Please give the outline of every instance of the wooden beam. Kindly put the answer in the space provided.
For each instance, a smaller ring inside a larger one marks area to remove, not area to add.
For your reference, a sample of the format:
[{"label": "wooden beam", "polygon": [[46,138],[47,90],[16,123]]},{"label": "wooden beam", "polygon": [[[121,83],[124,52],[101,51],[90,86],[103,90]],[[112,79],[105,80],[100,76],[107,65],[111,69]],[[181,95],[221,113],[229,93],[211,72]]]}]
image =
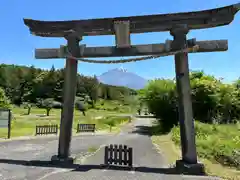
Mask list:
[{"label": "wooden beam", "polygon": [[28,19],[24,19],[24,23],[29,27],[31,33],[38,36],[49,37],[63,37],[70,33],[77,28],[81,28],[83,31],[83,36],[108,35],[114,35],[115,33],[113,22],[118,21],[130,21],[130,32],[135,33],[154,32],[169,31],[177,24],[184,24],[188,25],[189,30],[194,29],[199,29],[215,27],[220,26],[227,25],[233,21],[235,15],[239,10],[239,4],[235,4],[233,5],[200,11],[185,12],[179,13],[165,14],[161,14],[138,16],[121,17],[109,18],[89,19],[83,20],[61,21],[44,21]]},{"label": "wooden beam", "polygon": [[[132,48],[126,49],[119,49],[114,46],[98,47],[86,47],[83,49],[82,58],[86,58],[107,57],[112,57],[135,56],[154,55],[158,55],[158,54],[166,52],[164,43],[159,43],[161,44],[154,44],[134,45],[130,47]],[[199,50],[196,52],[192,52],[190,53],[208,52],[212,52],[227,51],[228,49],[228,41],[226,40],[214,40],[210,41],[197,41],[195,44],[199,46]],[[59,55],[60,48],[51,48],[47,49],[35,49],[35,58],[38,59],[45,59],[62,58],[64,58]]]},{"label": "wooden beam", "polygon": [[128,21],[116,21],[115,23],[114,21],[115,37],[115,43],[117,48],[129,48],[131,46],[130,35],[130,22]]}]

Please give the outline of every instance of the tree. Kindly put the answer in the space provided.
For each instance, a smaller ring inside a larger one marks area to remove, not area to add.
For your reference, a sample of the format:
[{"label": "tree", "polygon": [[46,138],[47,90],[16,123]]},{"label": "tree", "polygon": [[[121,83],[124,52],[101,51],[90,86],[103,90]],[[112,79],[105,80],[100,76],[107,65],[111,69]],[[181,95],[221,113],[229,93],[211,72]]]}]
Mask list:
[{"label": "tree", "polygon": [[64,80],[64,71],[65,73],[64,69],[59,69],[61,70],[56,71],[56,80],[57,80],[56,84],[54,88],[54,99],[59,102],[63,102],[63,96]]},{"label": "tree", "polygon": [[234,82],[233,85],[239,90],[240,90],[240,78]]},{"label": "tree", "polygon": [[[232,84],[225,84],[219,79],[217,79],[212,76],[207,75],[202,71],[198,72],[192,72],[190,75],[191,90],[193,110],[193,115],[194,119],[200,121],[204,123],[236,123],[240,118],[240,90],[238,86],[238,81]],[[176,88],[174,80],[156,79],[157,80],[150,81],[147,87],[143,90],[139,91],[142,101],[148,105],[148,109],[158,118],[162,128],[165,130],[170,130],[174,125],[178,124],[178,106]]]},{"label": "tree", "polygon": [[221,123],[233,123],[240,119],[240,96],[239,98],[240,93],[239,93],[240,91],[234,86],[226,84],[222,84],[220,87],[220,90],[218,94],[220,100],[219,102],[218,109],[222,112],[222,116]]},{"label": "tree", "polygon": [[37,102],[35,101],[36,99],[36,89],[35,89],[37,85],[38,82],[37,82],[36,78],[38,78],[38,73],[37,69],[33,66],[31,66],[28,70],[28,71],[25,75],[24,80],[25,78],[24,84],[25,82],[24,86],[23,101],[33,102]]},{"label": "tree", "polygon": [[[63,90],[64,82],[64,74],[65,70],[61,69],[57,70],[52,66],[51,70],[44,70],[36,68],[33,66],[29,67],[13,65],[0,64],[0,87],[4,89],[6,95],[12,103],[16,105],[20,105],[24,102],[35,104],[39,104],[37,99],[43,99],[52,98],[56,101],[62,103]],[[109,90],[108,98],[112,100],[119,98],[119,94],[126,91],[126,92],[131,91],[124,87],[117,87],[100,84],[97,80],[97,76],[93,77],[88,76],[78,75],[77,80],[76,95],[79,96],[84,97],[87,95],[89,96],[91,101],[90,103],[94,107],[95,104],[99,97],[103,97],[104,93],[104,88],[110,89]]]},{"label": "tree", "polygon": [[29,115],[31,112],[32,105],[30,103],[26,102],[23,103],[25,109],[29,110],[27,111],[27,115]]},{"label": "tree", "polygon": [[53,103],[54,99],[52,98],[48,98],[42,101],[42,105],[46,110],[46,115],[49,116],[50,112],[50,111],[53,107]]},{"label": "tree", "polygon": [[52,66],[51,70],[45,74],[45,75],[42,82],[44,84],[41,86],[45,87],[42,89],[44,92],[44,98],[50,98],[54,97],[54,90],[56,86],[57,79],[54,66]]},{"label": "tree", "polygon": [[85,115],[86,108],[81,101],[77,101],[75,104],[75,108],[83,113],[84,117],[86,114]]},{"label": "tree", "polygon": [[149,82],[149,83],[141,93],[142,98],[142,102],[144,102],[148,107],[149,111],[153,113],[159,120],[159,122],[161,125],[162,131],[164,131],[168,132],[173,126],[178,124],[177,113],[177,103],[176,88],[175,84],[173,80],[157,79]]},{"label": "tree", "polygon": [[0,108],[9,108],[10,106],[10,102],[6,96],[4,91],[1,87],[0,89]]},{"label": "tree", "polygon": [[86,93],[90,98],[92,107],[95,107],[95,104],[98,98],[98,94],[99,84],[97,77],[96,76],[92,77],[94,78],[79,76],[82,77],[82,81],[80,81],[79,87],[84,86],[84,93]]}]

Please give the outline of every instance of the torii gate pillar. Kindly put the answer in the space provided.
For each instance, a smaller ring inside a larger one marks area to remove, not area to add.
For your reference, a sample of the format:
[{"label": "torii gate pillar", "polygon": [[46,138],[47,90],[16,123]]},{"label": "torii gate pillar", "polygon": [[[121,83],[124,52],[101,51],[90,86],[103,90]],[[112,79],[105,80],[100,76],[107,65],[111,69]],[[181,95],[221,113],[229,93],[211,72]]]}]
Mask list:
[{"label": "torii gate pillar", "polygon": [[[70,147],[72,135],[73,114],[74,112],[74,104],[76,91],[77,73],[78,61],[75,59],[67,58],[66,61],[65,71],[64,84],[63,109],[62,107],[61,115],[60,134],[59,138],[58,155],[53,156],[52,158],[52,162],[59,163],[73,163],[74,159],[73,157],[70,157]],[[73,34],[70,35],[66,37],[69,52],[75,57],[79,57],[80,52],[79,45],[79,41],[82,39]]]},{"label": "torii gate pillar", "polygon": [[[182,156],[182,160],[178,160],[176,164],[177,167],[181,172],[186,171],[192,174],[200,174],[204,173],[204,166],[197,161],[197,156],[195,138],[195,132],[192,107],[191,92],[189,74],[188,53],[180,53],[175,55],[175,63],[176,81],[178,96],[178,102],[179,102],[178,106],[179,118],[180,128],[181,140]],[[187,38],[186,36],[189,31],[187,25],[180,25],[173,28],[170,33],[174,37],[173,46],[174,49],[183,49],[187,48]]]}]

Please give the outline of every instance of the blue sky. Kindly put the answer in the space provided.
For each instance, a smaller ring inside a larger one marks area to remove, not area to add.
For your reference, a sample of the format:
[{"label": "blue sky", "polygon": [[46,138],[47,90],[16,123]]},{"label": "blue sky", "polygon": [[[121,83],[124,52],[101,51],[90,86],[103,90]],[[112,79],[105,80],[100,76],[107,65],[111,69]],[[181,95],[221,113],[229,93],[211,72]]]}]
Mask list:
[{"label": "blue sky", "polygon": [[[64,59],[42,60],[38,60],[34,59],[34,48],[54,48],[66,43],[65,39],[57,38],[47,38],[37,37],[30,34],[28,29],[23,22],[23,18],[28,18],[40,20],[66,20],[111,17],[154,14],[171,13],[189,11],[201,10],[219,7],[237,3],[237,0],[171,0],[167,1],[153,0],[142,1],[140,0],[104,0],[100,1],[94,0],[90,1],[72,0],[67,1],[57,0],[43,0],[39,1],[31,0],[0,0],[0,20],[1,24],[0,33],[0,63],[24,65],[32,65],[42,68],[50,68],[53,64],[57,68],[63,68],[65,63]],[[202,53],[189,55],[190,69],[195,70],[202,70],[217,77],[222,77],[228,82],[237,79],[240,75],[240,61],[239,56],[240,48],[239,46],[240,38],[239,34],[240,30],[240,13],[235,16],[235,20],[228,26],[221,27],[203,30],[196,30],[189,33],[187,38],[197,38],[197,40],[209,40],[228,39],[229,43],[229,49],[227,52],[209,53]],[[173,56],[158,59],[150,60],[142,62],[122,64],[123,67],[148,79],[157,78],[174,78],[174,63]],[[160,43],[172,38],[167,31],[166,32],[154,33],[131,35],[132,44]],[[79,63],[78,71],[83,74],[88,75],[99,75],[107,70],[121,66],[121,64],[114,65],[96,64]],[[101,36],[99,37],[84,37],[83,43],[89,46],[97,46],[114,45],[114,36]],[[71,1],[71,4],[66,3]]]}]

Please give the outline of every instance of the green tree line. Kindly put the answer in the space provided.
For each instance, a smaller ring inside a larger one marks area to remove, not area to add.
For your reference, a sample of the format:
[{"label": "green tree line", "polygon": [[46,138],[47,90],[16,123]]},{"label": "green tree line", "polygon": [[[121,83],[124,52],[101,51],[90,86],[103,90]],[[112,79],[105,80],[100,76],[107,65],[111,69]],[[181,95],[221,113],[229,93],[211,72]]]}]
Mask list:
[{"label": "green tree line", "polygon": [[[223,83],[221,80],[209,75],[205,75],[203,71],[197,71],[195,72],[191,72],[190,75],[191,90],[192,100],[193,107],[194,119],[204,123],[222,123],[220,124],[237,123],[240,119],[240,79],[231,84]],[[150,82],[147,87],[139,92],[141,95],[142,100],[146,103],[151,113],[152,113],[157,117],[165,131],[170,130],[173,126],[178,124],[178,105],[176,85],[175,80],[167,79],[155,79]]]},{"label": "green tree line", "polygon": [[[44,100],[49,99],[53,99],[54,101],[62,103],[63,97],[64,75],[64,69],[55,69],[53,65],[50,70],[45,70],[37,68],[33,66],[30,67],[13,65],[1,64],[0,67],[0,107],[6,106],[4,104],[10,104],[20,105],[24,103],[32,103],[36,104]],[[89,102],[93,105],[100,98],[110,100],[119,100],[123,96],[135,93],[135,91],[124,87],[117,87],[103,84],[98,82],[96,76],[91,77],[78,74],[77,76],[76,93],[77,99],[85,100]],[[6,100],[5,95],[7,98]]]}]

